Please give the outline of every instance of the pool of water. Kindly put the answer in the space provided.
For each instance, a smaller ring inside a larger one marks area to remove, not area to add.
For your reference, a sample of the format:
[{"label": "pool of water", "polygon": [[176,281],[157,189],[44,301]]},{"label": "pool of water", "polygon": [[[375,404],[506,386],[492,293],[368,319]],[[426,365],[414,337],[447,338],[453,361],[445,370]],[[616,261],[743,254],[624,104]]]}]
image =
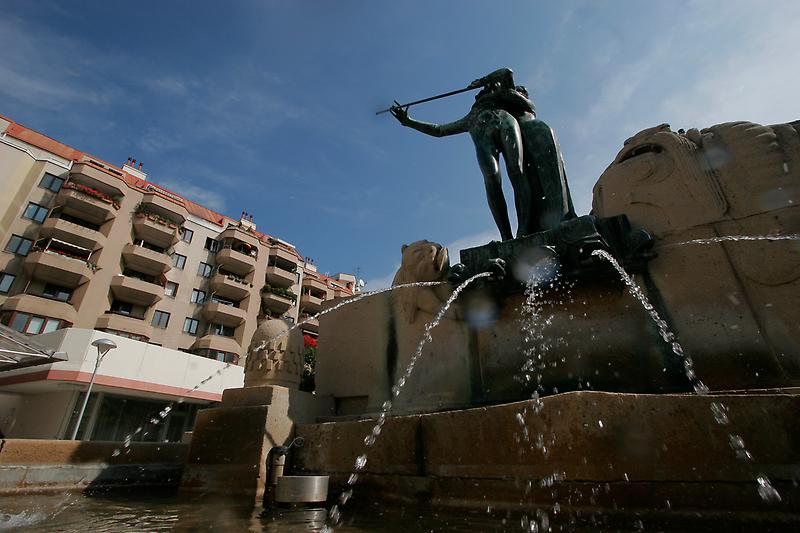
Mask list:
[{"label": "pool of water", "polygon": [[[326,511],[293,510],[267,512],[240,504],[153,491],[148,492],[119,492],[87,495],[75,493],[0,497],[0,531],[84,533],[123,533],[132,532],[151,533],[171,531],[184,532],[226,532],[283,533],[322,530]],[[342,524],[334,530],[343,533],[366,532],[408,533],[425,532],[517,532],[574,531],[584,533],[610,531],[632,532],[636,531],[673,532],[696,531],[794,531],[794,527],[782,526],[779,520],[769,523],[758,517],[747,519],[708,515],[614,516],[588,512],[555,514],[549,509],[543,525],[541,514],[534,524],[520,513],[498,512],[491,509],[458,512],[422,506],[407,506],[391,503],[354,503],[346,506]]]}]

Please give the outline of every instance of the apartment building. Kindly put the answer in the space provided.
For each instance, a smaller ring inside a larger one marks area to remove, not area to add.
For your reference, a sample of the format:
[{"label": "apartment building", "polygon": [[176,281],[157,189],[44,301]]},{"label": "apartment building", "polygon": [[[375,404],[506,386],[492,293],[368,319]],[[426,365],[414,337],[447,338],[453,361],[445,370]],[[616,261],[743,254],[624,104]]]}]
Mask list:
[{"label": "apartment building", "polygon": [[[33,336],[67,328],[92,330],[233,365],[243,365],[247,349],[260,318],[281,318],[295,323],[323,310],[324,302],[352,295],[357,286],[354,276],[343,274],[332,277],[322,275],[292,244],[258,230],[251,217],[244,213],[237,219],[224,216],[149,181],[141,165],[130,159],[119,167],[61,143],[0,115],[0,292],[0,323]],[[312,321],[302,326],[306,334],[317,335],[318,322]]]}]

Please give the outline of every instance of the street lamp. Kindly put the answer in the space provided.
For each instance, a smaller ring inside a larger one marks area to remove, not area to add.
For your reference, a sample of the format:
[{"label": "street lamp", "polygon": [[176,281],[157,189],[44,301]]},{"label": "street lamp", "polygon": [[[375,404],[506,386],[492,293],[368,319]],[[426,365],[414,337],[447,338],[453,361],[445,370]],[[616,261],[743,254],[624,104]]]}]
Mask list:
[{"label": "street lamp", "polygon": [[86,393],[84,400],[78,415],[74,428],[70,437],[70,440],[75,440],[84,414],[100,363],[105,355],[111,350],[117,348],[116,342],[106,338],[101,338],[93,341],[91,345],[97,348],[98,353],[94,370],[89,384]]}]

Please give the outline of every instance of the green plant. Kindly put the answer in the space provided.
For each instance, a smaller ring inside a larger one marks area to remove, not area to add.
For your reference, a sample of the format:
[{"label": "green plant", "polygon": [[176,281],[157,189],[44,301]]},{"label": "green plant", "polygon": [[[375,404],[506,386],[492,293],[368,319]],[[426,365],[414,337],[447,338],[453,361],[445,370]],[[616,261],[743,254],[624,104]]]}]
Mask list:
[{"label": "green plant", "polygon": [[293,303],[297,301],[297,296],[291,289],[285,288],[273,287],[269,284],[265,284],[261,291],[262,292],[268,292],[280,296],[291,299]]},{"label": "green plant", "polygon": [[306,392],[314,392],[315,388],[315,370],[317,343],[317,340],[309,335],[304,335],[304,347],[305,345],[304,356],[303,373],[301,377],[301,381],[299,387],[300,390]]},{"label": "green plant", "polygon": [[179,225],[175,222],[165,217],[158,213],[148,204],[139,203],[134,209],[134,214],[142,217],[146,217],[156,222],[174,229],[179,229]]}]

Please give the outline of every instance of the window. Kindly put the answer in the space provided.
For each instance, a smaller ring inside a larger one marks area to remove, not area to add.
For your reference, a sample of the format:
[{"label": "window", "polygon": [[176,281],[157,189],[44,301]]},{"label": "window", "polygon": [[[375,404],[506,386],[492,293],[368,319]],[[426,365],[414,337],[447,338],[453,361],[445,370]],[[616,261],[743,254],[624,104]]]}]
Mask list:
[{"label": "window", "polygon": [[172,298],[175,298],[178,290],[179,284],[171,281],[167,281],[165,285],[165,295]]},{"label": "window", "polygon": [[191,243],[193,237],[194,231],[186,228],[181,228],[180,233],[180,237],[182,241],[187,243]]},{"label": "window", "polygon": [[16,276],[8,273],[2,272],[4,273],[0,273],[0,293],[4,294],[8,293],[15,280]]},{"label": "window", "polygon": [[199,326],[199,321],[186,316],[183,327],[183,332],[191,334],[196,334]]},{"label": "window", "polygon": [[147,342],[148,338],[143,336],[131,333],[118,330],[111,329],[107,329],[100,330],[119,336],[126,338],[143,342]]},{"label": "window", "polygon": [[70,299],[72,295],[72,291],[71,289],[48,283],[44,288],[42,294],[45,297],[54,299],[66,302]]},{"label": "window", "polygon": [[47,189],[53,192],[58,192],[61,188],[64,182],[63,178],[53,175],[54,174],[45,173],[42,179],[39,184],[39,188],[40,187]]},{"label": "window", "polygon": [[235,332],[235,328],[230,326],[226,326],[221,324],[211,324],[209,328],[211,334],[227,337],[233,337]]},{"label": "window", "polygon": [[214,359],[220,362],[235,363],[238,358],[239,357],[235,354],[227,352],[215,350],[208,350],[208,358]]},{"label": "window", "polygon": [[110,311],[113,313],[128,316],[132,314],[133,310],[133,305],[129,303],[116,300],[114,300],[111,305]]},{"label": "window", "polygon": [[200,262],[198,270],[198,274],[202,276],[208,278],[212,276],[213,270],[213,266],[210,264],[204,262]]},{"label": "window", "polygon": [[207,358],[216,360],[222,362],[236,364],[238,360],[238,355],[234,353],[216,350],[208,349],[201,349],[191,352],[196,355]]},{"label": "window", "polygon": [[49,210],[45,207],[35,203],[29,202],[23,214],[23,217],[29,219],[33,220],[39,223],[43,222],[47,215]]},{"label": "window", "polygon": [[186,260],[186,256],[176,253],[172,253],[172,263],[173,267],[180,269],[184,269]]},{"label": "window", "polygon": [[210,251],[211,252],[217,252],[219,248],[219,242],[209,237],[206,240],[204,247],[205,249]]},{"label": "window", "polygon": [[156,310],[154,314],[152,322],[152,326],[164,329],[166,328],[170,317],[170,313],[158,310]]},{"label": "window", "polygon": [[206,292],[198,289],[193,289],[192,292],[190,301],[193,303],[201,304],[205,302]]},{"label": "window", "polygon": [[9,327],[17,331],[29,334],[33,334],[48,333],[57,330],[61,325],[62,321],[58,319],[19,312],[15,312]]},{"label": "window", "polygon": [[26,256],[29,252],[32,244],[32,240],[13,234],[6,246],[5,251],[17,254],[17,255]]}]

